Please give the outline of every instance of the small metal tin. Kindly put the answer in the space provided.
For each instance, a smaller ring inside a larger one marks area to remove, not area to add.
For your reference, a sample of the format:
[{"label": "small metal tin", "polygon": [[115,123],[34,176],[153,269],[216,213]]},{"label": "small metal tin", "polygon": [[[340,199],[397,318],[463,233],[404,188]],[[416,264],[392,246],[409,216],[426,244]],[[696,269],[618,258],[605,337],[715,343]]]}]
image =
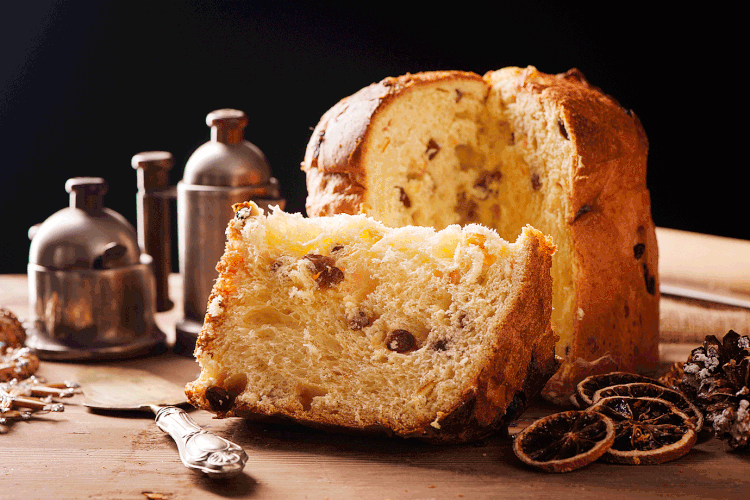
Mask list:
[{"label": "small metal tin", "polygon": [[165,340],[155,321],[155,285],[151,256],[140,251],[135,230],[123,216],[103,206],[103,198],[108,188],[106,181],[100,178],[80,177],[69,179],[65,187],[70,196],[70,206],[57,212],[28,232],[31,239],[28,268],[30,316],[27,345],[35,349],[42,359],[67,360],[115,359],[130,357],[160,350]]}]

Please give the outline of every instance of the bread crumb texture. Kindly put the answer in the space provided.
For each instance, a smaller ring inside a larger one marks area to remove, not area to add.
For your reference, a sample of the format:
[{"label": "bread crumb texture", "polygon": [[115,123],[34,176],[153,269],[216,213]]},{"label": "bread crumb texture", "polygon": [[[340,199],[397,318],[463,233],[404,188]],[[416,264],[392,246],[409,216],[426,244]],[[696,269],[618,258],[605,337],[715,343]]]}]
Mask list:
[{"label": "bread crumb texture", "polygon": [[[552,325],[558,335],[557,354],[566,360],[566,379],[580,376],[572,367],[579,360],[591,361],[605,356],[622,370],[646,371],[655,368],[658,360],[658,254],[646,180],[647,138],[636,115],[590,84],[576,69],[560,75],[543,74],[532,67],[510,67],[480,75],[457,71],[410,74],[376,83],[340,101],[322,117],[311,138],[302,167],[307,176],[307,212],[311,217],[336,213],[367,214],[391,227],[413,225],[445,228],[455,224],[479,224],[496,229],[502,237],[512,242],[528,223],[553,238],[557,249],[552,268],[554,283]],[[553,390],[561,393],[573,389],[569,379]]]},{"label": "bread crumb texture", "polygon": [[390,228],[368,216],[343,214],[313,219],[275,209],[267,215],[251,203],[235,206],[236,216],[227,229],[228,240],[195,354],[201,366],[200,378],[186,387],[193,404],[223,416],[281,416],[311,425],[387,430],[398,435],[461,441],[485,435],[522,410],[557,366],[549,320],[551,309],[551,257],[555,249],[550,239],[531,227],[524,227],[515,244],[501,239],[495,230],[477,224],[451,225],[440,231],[418,226]]}]

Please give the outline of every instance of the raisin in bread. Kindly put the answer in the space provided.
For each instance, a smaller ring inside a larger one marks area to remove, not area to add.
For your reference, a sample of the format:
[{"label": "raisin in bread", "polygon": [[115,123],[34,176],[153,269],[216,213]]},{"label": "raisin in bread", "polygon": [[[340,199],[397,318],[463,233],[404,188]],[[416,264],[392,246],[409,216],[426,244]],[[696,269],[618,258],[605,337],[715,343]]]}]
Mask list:
[{"label": "raisin in bread", "polygon": [[198,379],[187,386],[186,392],[193,405],[216,413],[218,417],[237,416],[255,418],[278,417],[325,429],[383,430],[396,435],[440,442],[461,442],[484,437],[520,414],[560,364],[554,353],[555,338],[550,326],[552,284],[550,269],[554,247],[546,235],[526,226],[514,244],[501,239],[495,231],[479,225],[451,226],[439,232],[427,227],[388,228],[370,217],[342,215],[313,219],[275,209],[267,216],[251,202],[235,206],[236,215],[227,228],[228,239],[195,353],[202,370]]},{"label": "raisin in bread", "polygon": [[656,237],[646,182],[647,138],[636,116],[590,84],[576,69],[560,75],[543,74],[532,67],[511,67],[481,76],[465,72],[431,72],[384,79],[335,104],[321,119],[310,140],[302,167],[307,176],[307,214],[313,217],[338,213],[367,214],[390,226],[419,225],[443,228],[451,224],[479,223],[497,230],[502,237],[512,241],[527,223],[552,236],[557,248],[552,269],[554,282],[552,327],[560,338],[556,350],[564,364],[545,390],[548,400],[565,403],[576,382],[590,373],[615,369],[646,372],[658,367],[659,302]]}]

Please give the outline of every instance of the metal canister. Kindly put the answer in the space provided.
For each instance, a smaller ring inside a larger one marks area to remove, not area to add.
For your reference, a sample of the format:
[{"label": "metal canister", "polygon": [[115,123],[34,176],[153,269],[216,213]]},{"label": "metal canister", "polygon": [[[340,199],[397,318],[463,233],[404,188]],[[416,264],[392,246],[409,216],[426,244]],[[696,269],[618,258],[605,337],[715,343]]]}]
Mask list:
[{"label": "metal canister", "polygon": [[31,228],[29,234],[31,240],[28,268],[30,319],[28,344],[36,349],[42,358],[74,360],[78,359],[119,358],[142,354],[164,342],[165,336],[158,328],[155,321],[155,285],[151,256],[140,251],[136,238],[136,231],[122,215],[104,206],[103,198],[108,188],[106,181],[100,178],[79,177],[68,180],[65,187],[70,195],[70,206],[56,212],[42,223]]}]

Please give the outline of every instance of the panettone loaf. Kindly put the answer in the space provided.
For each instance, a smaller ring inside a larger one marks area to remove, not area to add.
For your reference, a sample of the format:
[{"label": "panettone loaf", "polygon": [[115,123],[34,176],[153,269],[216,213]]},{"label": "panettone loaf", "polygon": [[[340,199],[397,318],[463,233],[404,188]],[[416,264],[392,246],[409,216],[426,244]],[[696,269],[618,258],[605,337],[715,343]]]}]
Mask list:
[{"label": "panettone loaf", "polygon": [[202,374],[185,389],[192,403],[221,417],[282,418],[325,429],[382,430],[392,434],[440,442],[461,442],[486,436],[520,414],[560,364],[553,351],[556,340],[550,326],[552,283],[550,271],[554,247],[546,235],[526,226],[514,244],[501,239],[495,231],[480,225],[452,226],[440,231],[424,227],[389,228],[367,216],[338,215],[324,218],[307,218],[276,209],[267,215],[251,203],[235,205],[236,215],[227,228],[228,241],[195,351]]},{"label": "panettone loaf", "polygon": [[557,248],[552,269],[554,283],[552,325],[559,338],[557,353],[565,362],[544,393],[551,401],[564,402],[577,380],[595,371],[618,369],[646,372],[657,367],[659,302],[656,238],[646,183],[647,138],[636,116],[590,84],[576,69],[560,75],[543,74],[532,67],[511,67],[481,76],[465,72],[429,72],[384,79],[337,103],[322,117],[310,140],[303,163],[308,188],[307,211],[311,217],[338,213],[367,214],[390,226],[419,225],[442,228],[452,224],[479,223],[495,229],[511,242],[527,223],[552,237]]}]

